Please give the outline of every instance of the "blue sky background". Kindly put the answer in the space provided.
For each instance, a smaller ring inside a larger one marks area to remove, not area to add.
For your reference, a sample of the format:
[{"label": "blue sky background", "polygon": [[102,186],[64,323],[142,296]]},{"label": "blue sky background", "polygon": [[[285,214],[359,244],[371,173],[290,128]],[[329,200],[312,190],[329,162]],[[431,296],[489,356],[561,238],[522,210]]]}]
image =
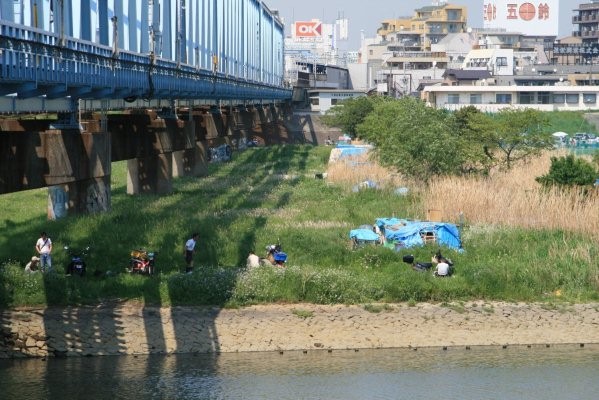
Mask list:
[{"label": "blue sky background", "polygon": [[[357,50],[360,44],[360,31],[364,30],[366,37],[374,37],[381,21],[385,19],[401,16],[412,16],[415,8],[432,5],[432,0],[300,0],[296,1],[290,0],[263,0],[269,8],[278,10],[286,25],[286,34],[290,34],[290,26],[292,22],[309,20],[317,18],[326,23],[332,23],[340,14],[349,20],[349,40],[347,44],[347,50]],[[572,20],[572,9],[588,0],[560,0],[560,16],[559,37],[571,35],[573,29]],[[456,5],[463,5],[468,7],[468,24],[472,27],[483,27],[482,12],[484,0],[455,0],[448,3]]]}]

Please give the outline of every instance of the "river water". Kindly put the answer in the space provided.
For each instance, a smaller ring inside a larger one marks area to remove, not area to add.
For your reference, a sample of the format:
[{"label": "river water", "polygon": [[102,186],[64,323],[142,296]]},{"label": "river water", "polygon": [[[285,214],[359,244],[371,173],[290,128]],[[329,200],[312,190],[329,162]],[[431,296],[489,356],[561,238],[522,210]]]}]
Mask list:
[{"label": "river water", "polygon": [[0,360],[0,399],[274,399],[278,400],[315,399],[459,399],[578,400],[599,398],[599,346],[571,346],[548,347],[542,346],[497,348],[483,347],[463,348],[351,350],[268,353],[243,353],[212,355],[133,356],[54,359]]}]

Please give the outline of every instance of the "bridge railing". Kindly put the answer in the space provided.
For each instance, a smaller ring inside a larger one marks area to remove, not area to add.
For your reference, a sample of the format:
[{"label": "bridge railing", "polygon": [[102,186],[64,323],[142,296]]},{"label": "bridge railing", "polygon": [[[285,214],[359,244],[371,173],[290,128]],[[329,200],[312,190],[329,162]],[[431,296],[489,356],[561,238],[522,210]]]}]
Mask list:
[{"label": "bridge railing", "polygon": [[291,98],[291,91],[282,86],[282,82],[272,83],[273,76],[263,82],[256,80],[248,80],[154,57],[149,54],[139,54],[123,51],[113,53],[113,48],[71,38],[61,38],[57,35],[37,29],[0,21],[0,95],[15,94],[20,98],[31,98],[41,96],[56,98],[69,96],[75,99],[155,98],[162,99],[213,99],[282,100]]}]

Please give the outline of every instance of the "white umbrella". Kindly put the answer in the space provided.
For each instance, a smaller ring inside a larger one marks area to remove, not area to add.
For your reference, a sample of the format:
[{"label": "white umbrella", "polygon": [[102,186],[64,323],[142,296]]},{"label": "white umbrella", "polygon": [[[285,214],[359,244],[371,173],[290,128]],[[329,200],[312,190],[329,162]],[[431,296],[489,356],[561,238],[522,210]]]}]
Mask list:
[{"label": "white umbrella", "polygon": [[561,138],[563,137],[570,136],[567,133],[563,132],[556,132],[552,134],[552,136]]}]

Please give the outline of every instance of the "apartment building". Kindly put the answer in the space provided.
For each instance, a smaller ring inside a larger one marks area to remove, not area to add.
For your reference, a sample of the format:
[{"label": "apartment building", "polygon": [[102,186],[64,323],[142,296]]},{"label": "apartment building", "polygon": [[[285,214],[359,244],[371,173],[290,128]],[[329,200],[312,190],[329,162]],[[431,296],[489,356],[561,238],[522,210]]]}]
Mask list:
[{"label": "apartment building", "polygon": [[573,33],[573,36],[582,38],[582,44],[599,43],[599,1],[591,1],[593,2],[580,4],[574,11],[575,14],[572,19],[572,24],[578,27]]}]

